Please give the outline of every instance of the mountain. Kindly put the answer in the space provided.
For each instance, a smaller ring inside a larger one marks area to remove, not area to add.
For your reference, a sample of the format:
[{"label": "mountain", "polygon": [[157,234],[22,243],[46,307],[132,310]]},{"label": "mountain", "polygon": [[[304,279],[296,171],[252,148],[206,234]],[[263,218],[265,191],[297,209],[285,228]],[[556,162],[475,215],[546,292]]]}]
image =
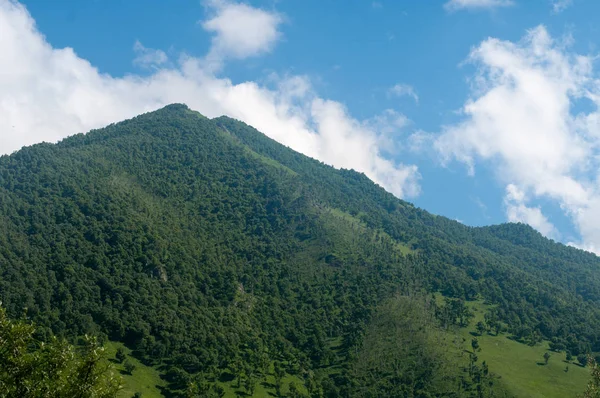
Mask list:
[{"label": "mountain", "polygon": [[429,213],[393,196],[356,171],[335,169],[281,145],[241,122],[225,117],[210,119],[177,104],[87,133],[72,136],[56,144],[38,144],[0,158],[0,222],[5,233],[0,234],[0,300],[11,318],[27,317],[36,323],[41,340],[56,335],[74,340],[87,333],[125,344],[144,364],[158,368],[169,385],[164,394],[221,395],[223,383],[234,383],[251,395],[260,381],[278,394],[326,396],[504,396],[503,386],[472,353],[468,358],[457,354],[465,349],[452,349],[452,330],[470,317],[464,303],[483,299],[488,305],[487,326],[508,332],[516,340],[533,345],[543,339],[552,341],[551,349],[578,354],[600,352],[600,259],[592,254],[548,240],[526,225],[512,224],[475,228]]}]

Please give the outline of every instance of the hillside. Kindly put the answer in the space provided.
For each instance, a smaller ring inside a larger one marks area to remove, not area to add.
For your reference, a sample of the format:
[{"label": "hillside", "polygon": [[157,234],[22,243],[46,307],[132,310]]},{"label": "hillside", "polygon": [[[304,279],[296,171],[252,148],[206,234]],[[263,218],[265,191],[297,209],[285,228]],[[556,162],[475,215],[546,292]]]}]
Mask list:
[{"label": "hillside", "polygon": [[[395,197],[356,171],[335,169],[282,146],[244,123],[225,117],[210,120],[182,105],[174,105],[53,144],[38,144],[0,158],[0,222],[5,230],[0,236],[0,298],[9,315],[19,319],[27,308],[27,316],[38,324],[42,339],[55,334],[73,339],[88,333],[126,345],[136,359],[162,374],[165,394],[208,396],[232,391],[297,396],[432,396],[503,396],[503,385],[483,365],[452,341],[456,328],[462,325],[464,302],[480,299],[490,304],[486,324],[491,328],[498,326],[516,340],[531,346],[550,339],[552,349],[577,354],[600,352],[600,260],[597,256],[547,240],[528,226],[514,223],[476,229],[429,213]],[[427,298],[436,291],[447,298],[445,307]],[[414,363],[409,369],[398,365],[400,361]]]}]

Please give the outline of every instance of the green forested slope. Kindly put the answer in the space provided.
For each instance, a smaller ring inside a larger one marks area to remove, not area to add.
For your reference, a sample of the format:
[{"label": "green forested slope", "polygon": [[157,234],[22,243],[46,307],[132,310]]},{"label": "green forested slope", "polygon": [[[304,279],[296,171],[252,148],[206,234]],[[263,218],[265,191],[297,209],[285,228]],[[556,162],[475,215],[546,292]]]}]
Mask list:
[{"label": "green forested slope", "polygon": [[[335,175],[325,166],[314,165],[304,174],[309,184],[314,184],[327,202],[354,215],[370,227],[385,232],[395,240],[411,246],[417,253],[417,260],[423,263],[427,288],[452,297],[471,299],[479,294],[494,303],[500,304],[497,315],[509,324],[512,332],[525,339],[538,339],[536,332],[542,337],[559,339],[573,354],[590,351],[600,351],[600,319],[598,309],[600,302],[600,260],[596,255],[548,240],[529,226],[522,224],[507,224],[478,228],[471,228],[449,219],[430,214],[394,197],[370,182],[364,175],[342,170]],[[293,169],[303,170],[300,160],[302,156],[272,141],[255,130],[239,122],[224,117],[216,119],[219,125],[236,134],[243,143]]]},{"label": "green forested slope", "polygon": [[[394,197],[358,172],[334,169],[276,143],[245,124],[225,117],[210,120],[181,105],[172,105],[158,111],[65,140],[56,145],[39,144],[0,158],[0,260],[0,298],[9,315],[19,318],[27,307],[27,316],[37,323],[42,339],[54,334],[72,338],[91,332],[126,344],[141,361],[159,368],[173,393],[187,389],[199,395],[218,394],[219,379],[238,378],[250,386],[270,374],[277,385],[287,372],[305,381],[298,393],[376,396],[392,386],[421,396],[457,389],[455,394],[488,394],[488,380],[455,367],[419,362],[412,371],[438,372],[427,391],[400,378],[388,377],[385,383],[373,382],[389,375],[386,366],[370,368],[361,365],[361,358],[373,358],[364,348],[376,336],[388,334],[375,319],[394,319],[394,310],[417,318],[411,307],[387,304],[392,297],[413,296],[437,291],[461,301],[481,297],[496,305],[491,318],[502,322],[518,339],[533,343],[541,338],[554,339],[555,349],[569,349],[573,354],[600,351],[600,284],[596,269],[600,264],[596,256],[548,241],[527,226],[512,224],[474,229],[424,211]],[[432,356],[439,348],[428,337],[413,343]],[[426,325],[434,337],[440,327],[433,321]],[[424,306],[426,313],[441,313],[434,308]]]}]

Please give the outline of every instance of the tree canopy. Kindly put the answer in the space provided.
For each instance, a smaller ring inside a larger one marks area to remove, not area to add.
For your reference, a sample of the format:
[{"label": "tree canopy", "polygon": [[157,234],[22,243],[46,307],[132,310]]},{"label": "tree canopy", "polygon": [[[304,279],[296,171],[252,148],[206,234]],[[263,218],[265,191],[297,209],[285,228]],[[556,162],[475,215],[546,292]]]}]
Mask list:
[{"label": "tree canopy", "polygon": [[104,356],[102,346],[93,338],[86,338],[81,346],[75,347],[62,340],[55,337],[46,343],[38,340],[35,336],[35,325],[21,321],[14,321],[7,318],[5,309],[0,306],[0,397],[5,398],[40,397],[73,398],[114,398],[120,387],[120,378],[114,371]]}]

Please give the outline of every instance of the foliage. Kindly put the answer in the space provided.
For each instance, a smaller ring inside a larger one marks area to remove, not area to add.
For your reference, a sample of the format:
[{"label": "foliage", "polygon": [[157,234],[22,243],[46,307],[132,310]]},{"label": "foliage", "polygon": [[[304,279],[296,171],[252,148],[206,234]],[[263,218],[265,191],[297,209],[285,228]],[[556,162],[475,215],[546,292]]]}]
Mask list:
[{"label": "foliage", "polygon": [[398,296],[381,304],[366,332],[363,344],[358,354],[351,373],[354,386],[350,396],[357,397],[405,397],[454,396],[473,397],[504,396],[504,392],[495,385],[495,381],[489,374],[487,364],[478,362],[476,355],[470,355],[468,362],[463,361],[452,348],[456,341],[452,339],[452,335],[442,331],[433,316],[434,312],[430,304],[421,296]]},{"label": "foliage", "polygon": [[57,338],[52,338],[49,343],[40,342],[34,337],[36,330],[32,324],[8,319],[4,308],[0,307],[0,397],[44,397],[48,396],[64,398],[108,398],[115,397],[120,387],[120,379],[104,359],[103,349],[94,338],[87,338],[83,347],[74,347]]},{"label": "foliage", "polygon": [[116,360],[120,363],[122,363],[125,361],[126,357],[125,350],[124,351],[123,347],[118,347],[117,352],[116,350],[115,356]]},{"label": "foliage", "polygon": [[124,367],[126,372],[131,376],[136,368],[135,364],[128,360],[127,359],[124,363]]},{"label": "foliage", "polygon": [[585,366],[589,364],[588,355],[584,354],[580,354],[576,356],[579,363],[583,366]]},{"label": "foliage", "polygon": [[588,365],[591,370],[591,379],[588,384],[585,391],[584,390],[583,398],[600,398],[600,367],[592,356],[588,356]]}]

